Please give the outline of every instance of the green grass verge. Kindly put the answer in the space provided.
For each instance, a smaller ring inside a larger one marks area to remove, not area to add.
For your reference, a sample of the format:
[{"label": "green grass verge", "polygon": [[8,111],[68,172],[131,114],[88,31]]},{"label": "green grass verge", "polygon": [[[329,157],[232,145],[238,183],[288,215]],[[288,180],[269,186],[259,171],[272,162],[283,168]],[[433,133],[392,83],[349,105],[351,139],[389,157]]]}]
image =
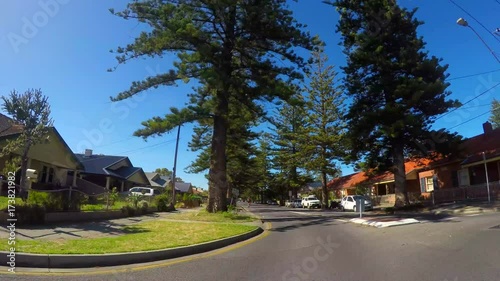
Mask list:
[{"label": "green grass verge", "polygon": [[[85,204],[81,206],[81,211],[103,211],[107,210],[105,202],[101,204]],[[108,210],[119,210],[123,207],[131,204],[125,201],[116,201],[111,207],[110,205]]]},{"label": "green grass verge", "polygon": [[182,220],[198,221],[209,222],[236,223],[251,222],[259,219],[253,216],[245,215],[232,212],[228,212],[210,213],[205,210],[201,210],[199,211],[186,212],[182,213],[173,215],[171,219]]},{"label": "green grass verge", "polygon": [[48,254],[101,254],[143,251],[164,249],[192,245],[215,240],[229,237],[248,232],[257,228],[256,226],[252,226],[237,224],[216,224],[172,222],[166,221],[151,221],[124,228],[125,234],[115,237],[55,240],[16,240],[16,251],[25,253]]}]

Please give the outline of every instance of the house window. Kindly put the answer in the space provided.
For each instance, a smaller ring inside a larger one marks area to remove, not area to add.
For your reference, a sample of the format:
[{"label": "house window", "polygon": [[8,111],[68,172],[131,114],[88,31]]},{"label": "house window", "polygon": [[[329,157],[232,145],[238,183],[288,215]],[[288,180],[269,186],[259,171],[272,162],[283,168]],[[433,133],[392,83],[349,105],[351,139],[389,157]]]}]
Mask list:
[{"label": "house window", "polygon": [[434,190],[434,184],[435,180],[434,177],[426,177],[420,179],[421,183],[421,192],[430,192]]},{"label": "house window", "polygon": [[434,181],[432,177],[428,177],[427,179],[426,177],[426,188],[427,192],[433,191],[434,189]]},{"label": "house window", "polygon": [[40,180],[39,181],[39,182],[44,183],[45,183],[47,178],[48,170],[47,166],[43,166]]},{"label": "house window", "polygon": [[49,170],[48,176],[47,183],[53,183],[54,181],[54,170],[55,169],[51,168]]},{"label": "house window", "polygon": [[469,172],[467,168],[466,168],[458,171],[459,179],[459,185],[460,187],[464,186],[468,186],[470,185]]}]

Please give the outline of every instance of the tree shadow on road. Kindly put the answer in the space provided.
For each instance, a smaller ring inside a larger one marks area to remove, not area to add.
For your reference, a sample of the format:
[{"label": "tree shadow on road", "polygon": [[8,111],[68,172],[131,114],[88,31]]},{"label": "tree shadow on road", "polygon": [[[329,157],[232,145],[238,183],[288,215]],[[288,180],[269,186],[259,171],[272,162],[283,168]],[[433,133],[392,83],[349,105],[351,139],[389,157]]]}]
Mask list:
[{"label": "tree shadow on road", "polygon": [[306,221],[302,223],[293,224],[285,226],[279,227],[273,227],[270,231],[280,232],[284,232],[297,229],[303,227],[311,226],[314,225],[329,226],[334,225],[335,220],[333,218],[317,217],[316,218],[312,217],[307,217],[309,218],[288,218],[272,219],[272,221],[278,222],[301,221]]}]

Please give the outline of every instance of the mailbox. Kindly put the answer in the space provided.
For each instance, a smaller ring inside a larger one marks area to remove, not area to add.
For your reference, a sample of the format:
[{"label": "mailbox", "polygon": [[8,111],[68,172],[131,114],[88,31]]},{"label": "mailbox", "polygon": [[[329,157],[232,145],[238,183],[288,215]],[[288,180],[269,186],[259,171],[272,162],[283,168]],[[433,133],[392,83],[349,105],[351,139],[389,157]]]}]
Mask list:
[{"label": "mailbox", "polygon": [[27,169],[26,172],[26,176],[30,181],[35,182],[37,181],[38,177],[37,171],[33,169]]}]

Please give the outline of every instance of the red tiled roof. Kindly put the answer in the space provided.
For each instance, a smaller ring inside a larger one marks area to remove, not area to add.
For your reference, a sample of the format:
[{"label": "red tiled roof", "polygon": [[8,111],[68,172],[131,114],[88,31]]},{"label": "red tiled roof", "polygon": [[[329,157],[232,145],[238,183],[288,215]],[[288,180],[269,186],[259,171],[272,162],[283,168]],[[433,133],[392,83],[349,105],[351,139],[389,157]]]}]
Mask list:
[{"label": "red tiled roof", "polygon": [[[360,172],[337,178],[333,179],[328,183],[328,187],[332,189],[353,189],[359,184],[364,182],[368,182],[376,183],[386,181],[390,181],[394,180],[394,175],[391,171],[387,171],[377,175],[371,177],[364,172]],[[418,158],[420,159],[415,159],[405,162],[405,171],[406,175],[417,169],[423,168],[427,166],[431,161],[430,159]]]},{"label": "red tiled roof", "polygon": [[[417,169],[419,169],[423,168],[427,166],[431,163],[431,159],[420,158],[416,159],[405,162],[405,174],[407,175],[413,171]],[[391,171],[387,171],[379,175],[372,177],[373,182],[377,182],[390,181],[394,180],[394,175]]]},{"label": "red tiled roof", "polygon": [[348,189],[355,188],[356,185],[365,181],[369,178],[368,177],[365,172],[359,172],[357,173],[348,175],[333,179],[328,184],[328,188],[333,189]]}]

